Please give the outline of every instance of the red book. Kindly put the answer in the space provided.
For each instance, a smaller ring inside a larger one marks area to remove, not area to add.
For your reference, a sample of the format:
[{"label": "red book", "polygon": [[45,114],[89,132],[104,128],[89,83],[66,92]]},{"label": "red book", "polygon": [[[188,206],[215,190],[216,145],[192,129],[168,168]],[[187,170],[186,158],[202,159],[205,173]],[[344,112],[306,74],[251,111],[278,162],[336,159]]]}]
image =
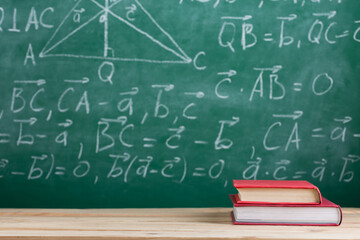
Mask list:
[{"label": "red book", "polygon": [[233,186],[238,190],[238,194],[236,196],[236,203],[255,203],[278,204],[320,204],[322,198],[319,189],[314,185],[306,181],[298,181],[288,180],[284,181],[274,180],[233,180]]},{"label": "red book", "polygon": [[257,204],[237,203],[235,195],[229,195],[234,207],[232,214],[233,224],[238,225],[302,225],[325,226],[337,226],[341,224],[342,218],[342,210],[339,206],[322,197],[321,204],[306,205],[300,204]]}]

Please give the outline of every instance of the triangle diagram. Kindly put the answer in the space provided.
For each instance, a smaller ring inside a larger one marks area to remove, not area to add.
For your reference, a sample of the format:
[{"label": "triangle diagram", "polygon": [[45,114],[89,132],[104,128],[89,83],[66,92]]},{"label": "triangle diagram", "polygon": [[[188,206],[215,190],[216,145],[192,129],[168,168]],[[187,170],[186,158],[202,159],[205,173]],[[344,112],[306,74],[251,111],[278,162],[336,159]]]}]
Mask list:
[{"label": "triangle diagram", "polygon": [[165,31],[141,4],[138,0],[79,0],[66,16],[55,31],[44,47],[40,54],[40,57],[65,57],[109,60],[118,61],[133,61],[155,63],[189,63],[192,61],[176,42],[169,33]]}]

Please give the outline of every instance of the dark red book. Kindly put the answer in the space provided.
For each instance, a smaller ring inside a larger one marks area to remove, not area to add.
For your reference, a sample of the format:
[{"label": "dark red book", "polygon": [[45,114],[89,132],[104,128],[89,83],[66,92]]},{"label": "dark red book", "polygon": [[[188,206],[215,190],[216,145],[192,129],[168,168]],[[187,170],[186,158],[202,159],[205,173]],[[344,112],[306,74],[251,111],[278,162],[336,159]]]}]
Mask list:
[{"label": "dark red book", "polygon": [[321,204],[306,205],[302,204],[261,204],[237,203],[235,195],[230,195],[230,198],[233,204],[232,218],[235,225],[303,225],[326,226],[337,226],[341,224],[342,218],[342,212],[341,207],[322,197]]},{"label": "dark red book", "polygon": [[233,186],[238,190],[238,194],[236,196],[236,203],[255,203],[278,204],[321,204],[321,195],[319,189],[314,185],[306,181],[302,181],[288,180],[284,181],[274,180],[233,180]]}]

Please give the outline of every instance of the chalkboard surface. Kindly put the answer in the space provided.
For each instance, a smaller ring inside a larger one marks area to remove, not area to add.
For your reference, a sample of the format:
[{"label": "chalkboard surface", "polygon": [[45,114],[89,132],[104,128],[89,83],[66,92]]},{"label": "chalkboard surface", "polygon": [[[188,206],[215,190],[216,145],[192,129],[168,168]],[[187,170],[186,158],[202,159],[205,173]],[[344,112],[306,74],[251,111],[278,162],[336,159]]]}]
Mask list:
[{"label": "chalkboard surface", "polygon": [[360,206],[360,1],[354,0],[206,0],[31,0],[1,0],[0,5],[0,155],[1,207],[81,208],[146,207],[201,207],[232,206],[227,195],[233,192],[232,179],[250,179],[307,180],[318,186],[325,197],[343,206]]}]

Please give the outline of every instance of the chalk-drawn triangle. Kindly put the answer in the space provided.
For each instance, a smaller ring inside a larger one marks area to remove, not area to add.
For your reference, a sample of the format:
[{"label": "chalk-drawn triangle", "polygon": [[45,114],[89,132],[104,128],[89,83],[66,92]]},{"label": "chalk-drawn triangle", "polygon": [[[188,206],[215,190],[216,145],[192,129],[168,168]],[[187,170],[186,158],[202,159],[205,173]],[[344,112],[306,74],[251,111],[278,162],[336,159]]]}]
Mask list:
[{"label": "chalk-drawn triangle", "polygon": [[79,0],[66,16],[60,24],[44,47],[40,54],[40,57],[44,57],[55,48],[63,42],[69,37],[88,25],[90,23],[98,18],[104,11],[100,8],[94,4],[89,4],[89,0]]},{"label": "chalk-drawn triangle", "polygon": [[181,58],[185,61],[191,61],[191,60],[170,35],[170,34],[163,29],[160,25],[143,6],[138,0],[124,0],[112,8],[109,14],[128,25],[130,27],[142,34],[150,38],[151,40],[172,52]]},{"label": "chalk-drawn triangle", "polygon": [[[70,36],[58,45],[48,53],[48,57],[67,57],[78,58],[99,59],[119,61],[138,61],[158,63],[185,63],[185,61],[156,43],[155,45],[152,40],[145,36],[140,34],[121,21],[112,21],[113,16],[109,16],[109,29],[116,29],[117,31],[112,31],[108,33],[108,45],[113,47],[112,48],[108,47],[107,56],[104,56],[104,35],[99,33],[102,29],[103,25],[100,22],[101,15],[95,21],[91,21],[88,25]],[[117,34],[126,32],[126,34]]]},{"label": "chalk-drawn triangle", "polygon": [[102,32],[103,30],[103,24],[99,22],[101,17],[102,16],[98,16],[92,21],[88,22],[86,26],[79,29],[66,37],[66,40],[62,40],[56,43],[52,49],[51,47],[49,51],[45,52],[45,57],[66,57],[81,58],[87,56],[87,58],[96,57],[103,57],[104,51],[104,36]]},{"label": "chalk-drawn triangle", "polygon": [[[155,20],[137,0],[103,0],[104,2],[96,0],[79,0],[66,16],[54,33],[41,52],[39,57],[68,57],[79,58],[102,59],[118,61],[134,61],[160,63],[189,63],[192,61],[179,46],[175,41]],[[79,16],[79,10],[85,9],[81,15],[82,22],[74,22],[75,16]],[[135,13],[131,12],[132,8],[136,8]],[[133,55],[129,50],[134,50]],[[133,45],[138,43],[138,47]],[[145,30],[140,29],[142,26]]]}]

